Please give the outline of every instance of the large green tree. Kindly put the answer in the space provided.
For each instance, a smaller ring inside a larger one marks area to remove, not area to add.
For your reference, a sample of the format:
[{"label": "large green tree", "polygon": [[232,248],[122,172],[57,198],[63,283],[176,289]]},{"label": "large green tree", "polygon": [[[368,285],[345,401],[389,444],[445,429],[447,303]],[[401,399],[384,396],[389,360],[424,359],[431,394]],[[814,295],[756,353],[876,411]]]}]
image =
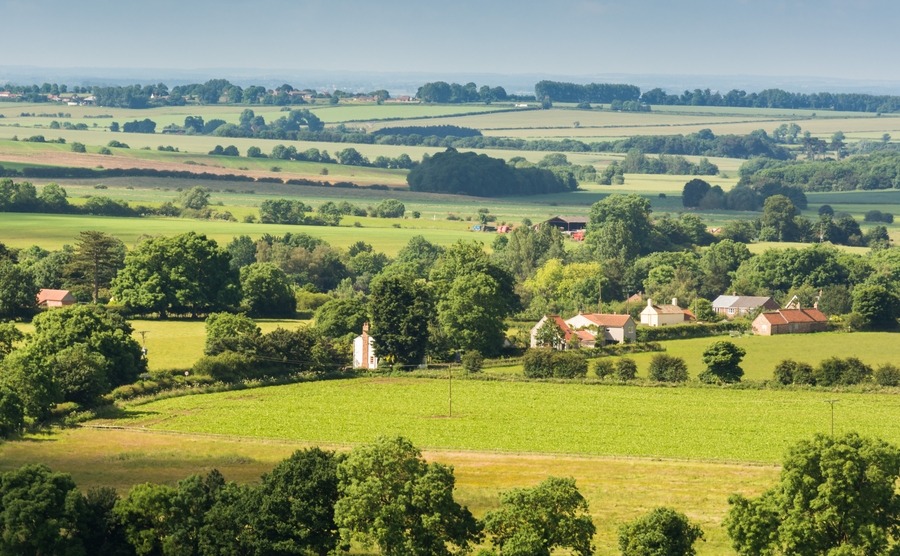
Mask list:
[{"label": "large green tree", "polygon": [[108,288],[120,269],[124,266],[126,248],[122,241],[105,233],[97,231],[81,231],[79,235],[71,259],[64,269],[68,283],[85,286],[90,288],[92,302],[97,303],[100,297],[101,290]]},{"label": "large green tree", "polygon": [[0,318],[16,318],[31,315],[37,308],[37,302],[36,298],[39,288],[35,283],[32,274],[11,259],[0,259]]},{"label": "large green tree", "polygon": [[229,254],[218,247],[217,243],[203,235],[192,232],[170,237],[155,237],[144,241],[137,248],[126,255],[125,266],[112,283],[112,292],[118,301],[131,311],[141,314],[157,313],[166,317],[169,313],[199,315],[234,307],[238,304],[240,291],[237,273],[229,267]]},{"label": "large green tree", "polygon": [[485,531],[499,547],[501,556],[548,556],[557,548],[567,549],[579,556],[588,556],[594,553],[592,542],[596,529],[590,516],[587,502],[576,487],[574,479],[551,477],[532,488],[514,489],[501,494],[500,507],[487,513],[484,519]]},{"label": "large green tree", "polygon": [[427,463],[412,443],[401,437],[391,438],[383,437],[370,444],[355,448],[337,468],[340,497],[335,506],[335,518],[345,544],[355,539],[366,545],[377,545],[385,556],[439,556],[453,554],[455,549],[464,549],[479,537],[478,524],[468,509],[453,500],[454,478],[452,468],[438,463]]},{"label": "large green tree", "polygon": [[83,543],[81,522],[85,501],[68,474],[54,473],[45,465],[33,464],[0,475],[0,555],[84,555],[88,553]]},{"label": "large green tree", "polygon": [[613,194],[594,204],[591,208],[586,241],[600,260],[619,259],[628,262],[634,261],[639,256],[647,252],[652,231],[651,212],[649,199],[636,194]]},{"label": "large green tree", "polygon": [[736,550],[740,555],[802,556],[852,554],[896,554],[900,541],[900,496],[896,489],[900,471],[900,449],[881,440],[861,437],[854,432],[838,437],[817,435],[811,440],[804,440],[790,448],[783,464],[779,483],[755,499],[736,494],[728,499],[731,506],[726,517],[725,526]]},{"label": "large green tree", "polygon": [[428,344],[428,327],[433,314],[433,304],[431,296],[425,283],[409,275],[401,274],[388,274],[377,278],[371,283],[369,307],[371,327],[370,333],[375,342],[375,349],[379,358],[386,364],[413,365],[422,363]]},{"label": "large green tree", "polygon": [[241,305],[251,316],[272,318],[293,316],[296,311],[296,301],[290,281],[286,273],[273,263],[253,263],[240,269],[240,284],[243,297]]}]

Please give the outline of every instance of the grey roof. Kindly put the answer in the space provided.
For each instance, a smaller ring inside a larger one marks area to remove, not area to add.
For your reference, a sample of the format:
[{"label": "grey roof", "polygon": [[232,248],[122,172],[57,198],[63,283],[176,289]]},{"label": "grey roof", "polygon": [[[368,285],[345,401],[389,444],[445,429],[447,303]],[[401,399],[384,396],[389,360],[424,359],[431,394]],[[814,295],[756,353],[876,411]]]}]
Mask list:
[{"label": "grey roof", "polygon": [[761,296],[732,296],[720,295],[712,303],[713,308],[746,308],[751,309],[765,305],[768,301],[773,301],[771,297]]}]

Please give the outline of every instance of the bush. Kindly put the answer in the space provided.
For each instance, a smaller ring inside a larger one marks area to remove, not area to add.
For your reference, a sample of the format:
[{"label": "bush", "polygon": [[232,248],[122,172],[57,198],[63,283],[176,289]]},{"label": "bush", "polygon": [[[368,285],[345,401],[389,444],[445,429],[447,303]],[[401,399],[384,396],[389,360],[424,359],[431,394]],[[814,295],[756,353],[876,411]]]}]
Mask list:
[{"label": "bush", "polygon": [[462,355],[461,360],[462,367],[468,372],[479,372],[483,367],[484,359],[481,353],[475,350],[469,350]]},{"label": "bush", "polygon": [[243,354],[227,351],[214,355],[201,357],[195,364],[193,368],[194,373],[211,377],[218,381],[227,382],[235,382],[252,377],[254,362],[252,357]]},{"label": "bush", "polygon": [[84,153],[86,152],[86,148],[84,144],[79,142],[73,142],[70,147],[72,152],[80,153]]},{"label": "bush", "polygon": [[892,364],[884,364],[874,370],[873,377],[877,385],[895,387],[900,385],[900,368]]},{"label": "bush", "polygon": [[570,379],[579,378],[583,378],[586,376],[588,364],[586,354],[578,350],[571,351],[562,351],[553,353],[551,359],[553,370],[553,376],[557,378],[566,378]]},{"label": "bush", "polygon": [[659,507],[629,523],[621,527],[619,534],[619,547],[623,556],[669,555],[690,556],[696,554],[693,545],[695,541],[704,537],[702,529],[697,525],[690,522],[687,516],[671,508]]},{"label": "bush", "polygon": [[615,372],[615,364],[613,360],[606,358],[602,358],[604,359],[599,359],[594,362],[594,372],[598,378],[605,378],[611,375]]},{"label": "bush", "polygon": [[687,364],[683,358],[660,353],[653,356],[650,363],[648,373],[650,379],[660,382],[685,382],[688,378]]},{"label": "bush", "polygon": [[870,378],[873,373],[872,368],[865,364],[857,358],[853,357],[843,359],[836,357],[832,357],[822,361],[814,372],[815,384],[822,386],[849,385],[858,384]]},{"label": "bush", "polygon": [[616,368],[615,375],[618,380],[626,381],[635,379],[637,374],[637,367],[636,362],[632,359],[622,357],[616,364]]},{"label": "bush", "polygon": [[773,374],[774,380],[784,385],[796,384],[811,385],[815,384],[815,381],[812,366],[806,363],[793,361],[788,359],[780,362],[776,367]]},{"label": "bush", "polygon": [[550,378],[553,374],[553,350],[544,348],[539,348],[535,349],[527,349],[523,357],[523,371],[525,376],[529,378]]}]

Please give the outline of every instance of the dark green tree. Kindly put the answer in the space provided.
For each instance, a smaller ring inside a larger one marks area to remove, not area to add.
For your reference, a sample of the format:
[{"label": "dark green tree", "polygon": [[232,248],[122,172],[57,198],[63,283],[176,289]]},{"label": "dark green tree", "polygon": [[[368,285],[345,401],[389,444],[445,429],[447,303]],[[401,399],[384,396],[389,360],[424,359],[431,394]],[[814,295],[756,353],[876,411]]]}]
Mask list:
[{"label": "dark green tree", "polygon": [[501,556],[549,556],[556,548],[567,549],[580,556],[590,556],[593,552],[592,540],[596,530],[589,513],[587,502],[576,487],[574,479],[550,477],[533,488],[514,489],[501,494],[500,507],[486,514],[484,520],[485,531],[499,548]]},{"label": "dark green tree", "polygon": [[703,539],[703,532],[699,525],[691,522],[687,516],[671,508],[659,507],[621,527],[619,533],[619,548],[623,556],[693,556],[697,553],[693,545],[698,540]]},{"label": "dark green tree", "polygon": [[714,342],[703,353],[703,363],[707,365],[707,369],[698,376],[701,381],[711,383],[719,382],[726,383],[740,382],[743,372],[740,363],[747,351],[731,342],[725,340]]},{"label": "dark green tree", "polygon": [[803,240],[796,219],[799,213],[794,204],[789,198],[783,195],[773,195],[765,200],[761,221],[760,240],[765,241],[789,242]]},{"label": "dark green tree", "polygon": [[594,204],[591,208],[586,243],[601,261],[616,260],[629,264],[643,254],[649,251],[652,226],[650,215],[651,211],[649,200],[636,194],[614,194]]},{"label": "dark green tree", "polygon": [[700,206],[701,202],[710,190],[712,186],[707,182],[698,178],[694,178],[686,183],[683,188],[682,195],[682,203],[685,208],[696,208]]},{"label": "dark green tree", "polygon": [[112,294],[128,309],[138,314],[158,313],[164,317],[171,313],[195,316],[234,307],[238,304],[240,291],[237,273],[230,268],[228,253],[219,248],[216,242],[194,232],[171,237],[157,237],[146,240],[126,255],[124,268],[120,271],[112,285]]},{"label": "dark green tree", "polygon": [[854,288],[852,295],[852,310],[861,316],[865,325],[875,329],[891,329],[896,327],[900,313],[900,298],[897,294],[880,284],[863,284]]},{"label": "dark green tree", "polygon": [[87,551],[81,536],[84,531],[80,528],[85,502],[70,475],[52,472],[48,467],[40,464],[31,464],[0,474],[0,553],[7,555],[43,554],[84,555]]},{"label": "dark green tree", "polygon": [[355,295],[349,297],[332,299],[321,306],[316,310],[314,318],[315,325],[324,335],[335,338],[352,334],[359,334],[368,317],[366,300],[360,296]]},{"label": "dark green tree", "polygon": [[411,365],[419,364],[423,360],[428,342],[428,324],[432,317],[433,302],[425,284],[409,275],[395,275],[390,274],[376,278],[371,284],[369,306],[371,333],[376,343],[376,352],[381,360],[388,364]]},{"label": "dark green tree", "polygon": [[241,304],[250,316],[267,318],[292,317],[296,311],[296,301],[289,278],[279,267],[272,263],[253,263],[240,269],[240,284],[243,297]]},{"label": "dark green tree", "polygon": [[81,285],[90,288],[92,302],[97,303],[100,298],[101,290],[108,289],[112,281],[124,264],[126,250],[123,241],[99,231],[81,231],[76,241],[74,253],[69,263],[65,268],[65,273],[67,281],[72,284]]},{"label": "dark green tree", "polygon": [[458,549],[465,549],[479,537],[478,524],[470,512],[453,500],[454,478],[452,468],[438,463],[427,463],[412,443],[401,437],[389,438],[383,437],[370,444],[355,448],[338,467],[340,499],[335,504],[335,516],[344,544],[356,539],[367,546],[376,545],[385,556],[404,556],[411,555],[432,556],[451,555]]},{"label": "dark green tree", "polygon": [[34,282],[34,278],[32,274],[10,259],[0,259],[0,318],[19,318],[33,314],[37,309],[37,302],[36,298],[39,288]]},{"label": "dark green tree", "polygon": [[725,526],[737,552],[742,555],[756,555],[763,554],[809,556],[825,554],[893,554],[900,543],[900,499],[896,487],[900,472],[900,449],[881,440],[864,438],[852,432],[840,437],[817,435],[811,440],[802,441],[790,448],[783,463],[780,482],[757,498],[749,498],[736,494],[729,498],[730,508],[725,520]]},{"label": "dark green tree", "polygon": [[209,189],[201,186],[195,186],[179,195],[177,199],[178,205],[185,209],[197,210],[201,210],[205,208],[209,205],[210,193]]},{"label": "dark green tree", "polygon": [[206,338],[204,351],[205,355],[215,355],[227,351],[248,354],[254,353],[261,334],[259,326],[251,319],[244,315],[228,313],[212,313],[207,318],[205,324]]}]

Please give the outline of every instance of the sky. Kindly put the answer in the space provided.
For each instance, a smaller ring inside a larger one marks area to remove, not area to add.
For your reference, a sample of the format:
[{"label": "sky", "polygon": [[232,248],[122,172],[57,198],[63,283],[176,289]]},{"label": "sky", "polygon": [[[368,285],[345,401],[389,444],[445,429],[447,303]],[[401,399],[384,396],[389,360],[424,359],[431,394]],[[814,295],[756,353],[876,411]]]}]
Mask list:
[{"label": "sky", "polygon": [[900,66],[893,59],[900,50],[900,3],[895,0],[516,0],[385,1],[359,0],[156,0],[149,2],[122,0],[0,0],[4,45],[0,50],[0,67],[17,67],[185,70],[227,68],[253,68],[261,70],[318,70],[468,74],[535,74],[583,76],[613,74],[781,76],[900,82]]}]

